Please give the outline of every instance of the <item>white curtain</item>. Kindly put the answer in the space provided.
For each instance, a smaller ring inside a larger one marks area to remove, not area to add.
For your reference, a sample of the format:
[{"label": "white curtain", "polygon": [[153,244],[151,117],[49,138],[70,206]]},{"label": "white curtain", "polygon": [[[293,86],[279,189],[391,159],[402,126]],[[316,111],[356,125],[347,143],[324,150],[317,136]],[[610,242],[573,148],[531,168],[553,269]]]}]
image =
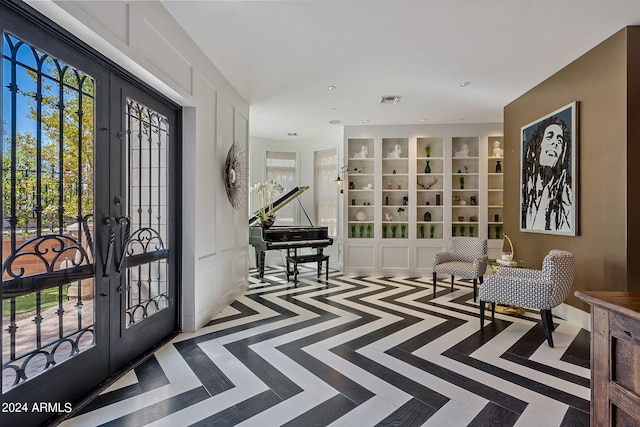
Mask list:
[{"label": "white curtain", "polygon": [[[296,152],[283,152],[267,151],[266,156],[266,180],[272,180],[278,183],[284,187],[284,193],[274,195],[274,201],[281,197],[296,187],[297,165]],[[294,203],[290,203],[276,213],[276,225],[287,226],[295,225],[296,208]]]},{"label": "white curtain", "polygon": [[328,233],[332,236],[336,236],[338,200],[339,188],[334,181],[336,177],[337,165],[337,151],[335,148],[314,152],[314,168],[315,172],[314,181],[315,205],[315,211],[316,225],[328,227]]}]

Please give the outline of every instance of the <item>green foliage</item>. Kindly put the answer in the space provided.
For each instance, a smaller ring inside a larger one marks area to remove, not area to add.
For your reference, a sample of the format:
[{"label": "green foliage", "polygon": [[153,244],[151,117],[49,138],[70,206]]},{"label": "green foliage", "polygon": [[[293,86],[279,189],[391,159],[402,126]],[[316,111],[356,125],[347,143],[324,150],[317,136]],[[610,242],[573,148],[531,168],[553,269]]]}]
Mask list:
[{"label": "green foliage", "polygon": [[[5,216],[11,215],[11,194],[15,194],[17,228],[28,234],[30,225],[34,224],[38,207],[38,196],[44,226],[57,227],[58,214],[68,218],[93,212],[94,164],[94,115],[93,80],[70,67],[64,68],[61,76],[52,58],[44,62],[45,73],[59,79],[59,84],[53,79],[43,79],[40,117],[37,112],[36,93],[29,90],[36,87],[37,74],[19,67],[17,72],[25,74],[33,80],[32,84],[24,83],[17,94],[19,103],[28,104],[28,111],[16,121],[18,127],[13,142],[10,128],[6,126],[9,111],[5,111],[3,116],[4,128],[2,154],[2,208]],[[41,127],[41,144],[39,153],[35,131],[39,116]],[[15,155],[15,174],[11,174],[11,160]],[[64,87],[62,102],[60,96],[60,87]],[[40,172],[40,184],[38,188],[38,172]],[[25,76],[17,78],[24,80]]]}]

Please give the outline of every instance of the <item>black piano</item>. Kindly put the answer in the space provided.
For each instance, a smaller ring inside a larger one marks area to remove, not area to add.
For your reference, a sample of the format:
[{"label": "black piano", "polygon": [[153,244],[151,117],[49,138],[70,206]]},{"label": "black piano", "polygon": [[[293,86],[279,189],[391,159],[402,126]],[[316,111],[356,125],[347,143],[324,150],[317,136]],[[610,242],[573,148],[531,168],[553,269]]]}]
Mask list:
[{"label": "black piano", "polygon": [[[320,272],[321,262],[326,260],[326,272],[328,280],[328,256],[323,254],[323,249],[333,243],[333,239],[328,236],[328,227],[312,226],[273,226],[267,229],[263,228],[259,225],[259,219],[256,212],[249,220],[249,243],[254,247],[256,255],[256,262],[260,280],[264,282],[265,251],[287,249],[287,261],[286,272],[288,281],[290,275],[294,274],[294,282],[297,283],[297,263],[318,262],[318,276]],[[273,203],[273,209],[266,208],[267,213],[274,213],[307,190],[309,186],[304,186],[295,188]],[[317,253],[310,255],[298,255],[298,248],[315,248]],[[290,263],[293,263],[293,269],[290,271]],[[305,210],[306,218],[311,222]]]}]

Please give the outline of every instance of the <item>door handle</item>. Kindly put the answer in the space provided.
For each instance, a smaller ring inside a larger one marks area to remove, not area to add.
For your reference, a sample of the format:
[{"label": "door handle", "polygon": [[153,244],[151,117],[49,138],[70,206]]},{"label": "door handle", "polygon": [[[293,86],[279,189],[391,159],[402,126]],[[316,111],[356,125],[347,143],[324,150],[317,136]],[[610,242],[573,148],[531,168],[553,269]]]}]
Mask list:
[{"label": "door handle", "polygon": [[[103,277],[109,277],[113,266],[115,268],[116,273],[120,273],[125,260],[127,247],[129,243],[131,221],[129,217],[123,216],[116,218],[113,216],[108,216],[102,221],[108,228],[109,238],[106,259],[104,262]],[[119,257],[115,255],[116,231],[120,227],[120,235],[121,253]]]},{"label": "door handle", "polygon": [[116,267],[116,272],[121,273],[127,253],[127,249],[130,239],[130,235],[131,219],[126,216],[121,216],[118,220],[118,222],[121,227],[122,242],[121,245],[121,255]]},{"label": "door handle", "polygon": [[116,219],[112,216],[104,217],[103,224],[108,227],[108,231],[109,235],[106,259],[103,263],[103,277],[109,277],[112,264],[113,264],[113,254],[115,242],[115,235],[117,223]]}]

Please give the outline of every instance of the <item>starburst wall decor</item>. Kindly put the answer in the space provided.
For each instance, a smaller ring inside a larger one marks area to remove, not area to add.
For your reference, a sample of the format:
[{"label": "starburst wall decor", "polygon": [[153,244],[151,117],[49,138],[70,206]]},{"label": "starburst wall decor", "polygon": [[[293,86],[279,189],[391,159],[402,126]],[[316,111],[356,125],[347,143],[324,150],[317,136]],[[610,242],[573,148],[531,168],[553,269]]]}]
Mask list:
[{"label": "starburst wall decor", "polygon": [[243,205],[245,199],[246,189],[246,161],[244,152],[244,148],[237,140],[230,147],[226,157],[224,169],[224,179],[226,194],[231,205],[235,210],[239,210]]}]

